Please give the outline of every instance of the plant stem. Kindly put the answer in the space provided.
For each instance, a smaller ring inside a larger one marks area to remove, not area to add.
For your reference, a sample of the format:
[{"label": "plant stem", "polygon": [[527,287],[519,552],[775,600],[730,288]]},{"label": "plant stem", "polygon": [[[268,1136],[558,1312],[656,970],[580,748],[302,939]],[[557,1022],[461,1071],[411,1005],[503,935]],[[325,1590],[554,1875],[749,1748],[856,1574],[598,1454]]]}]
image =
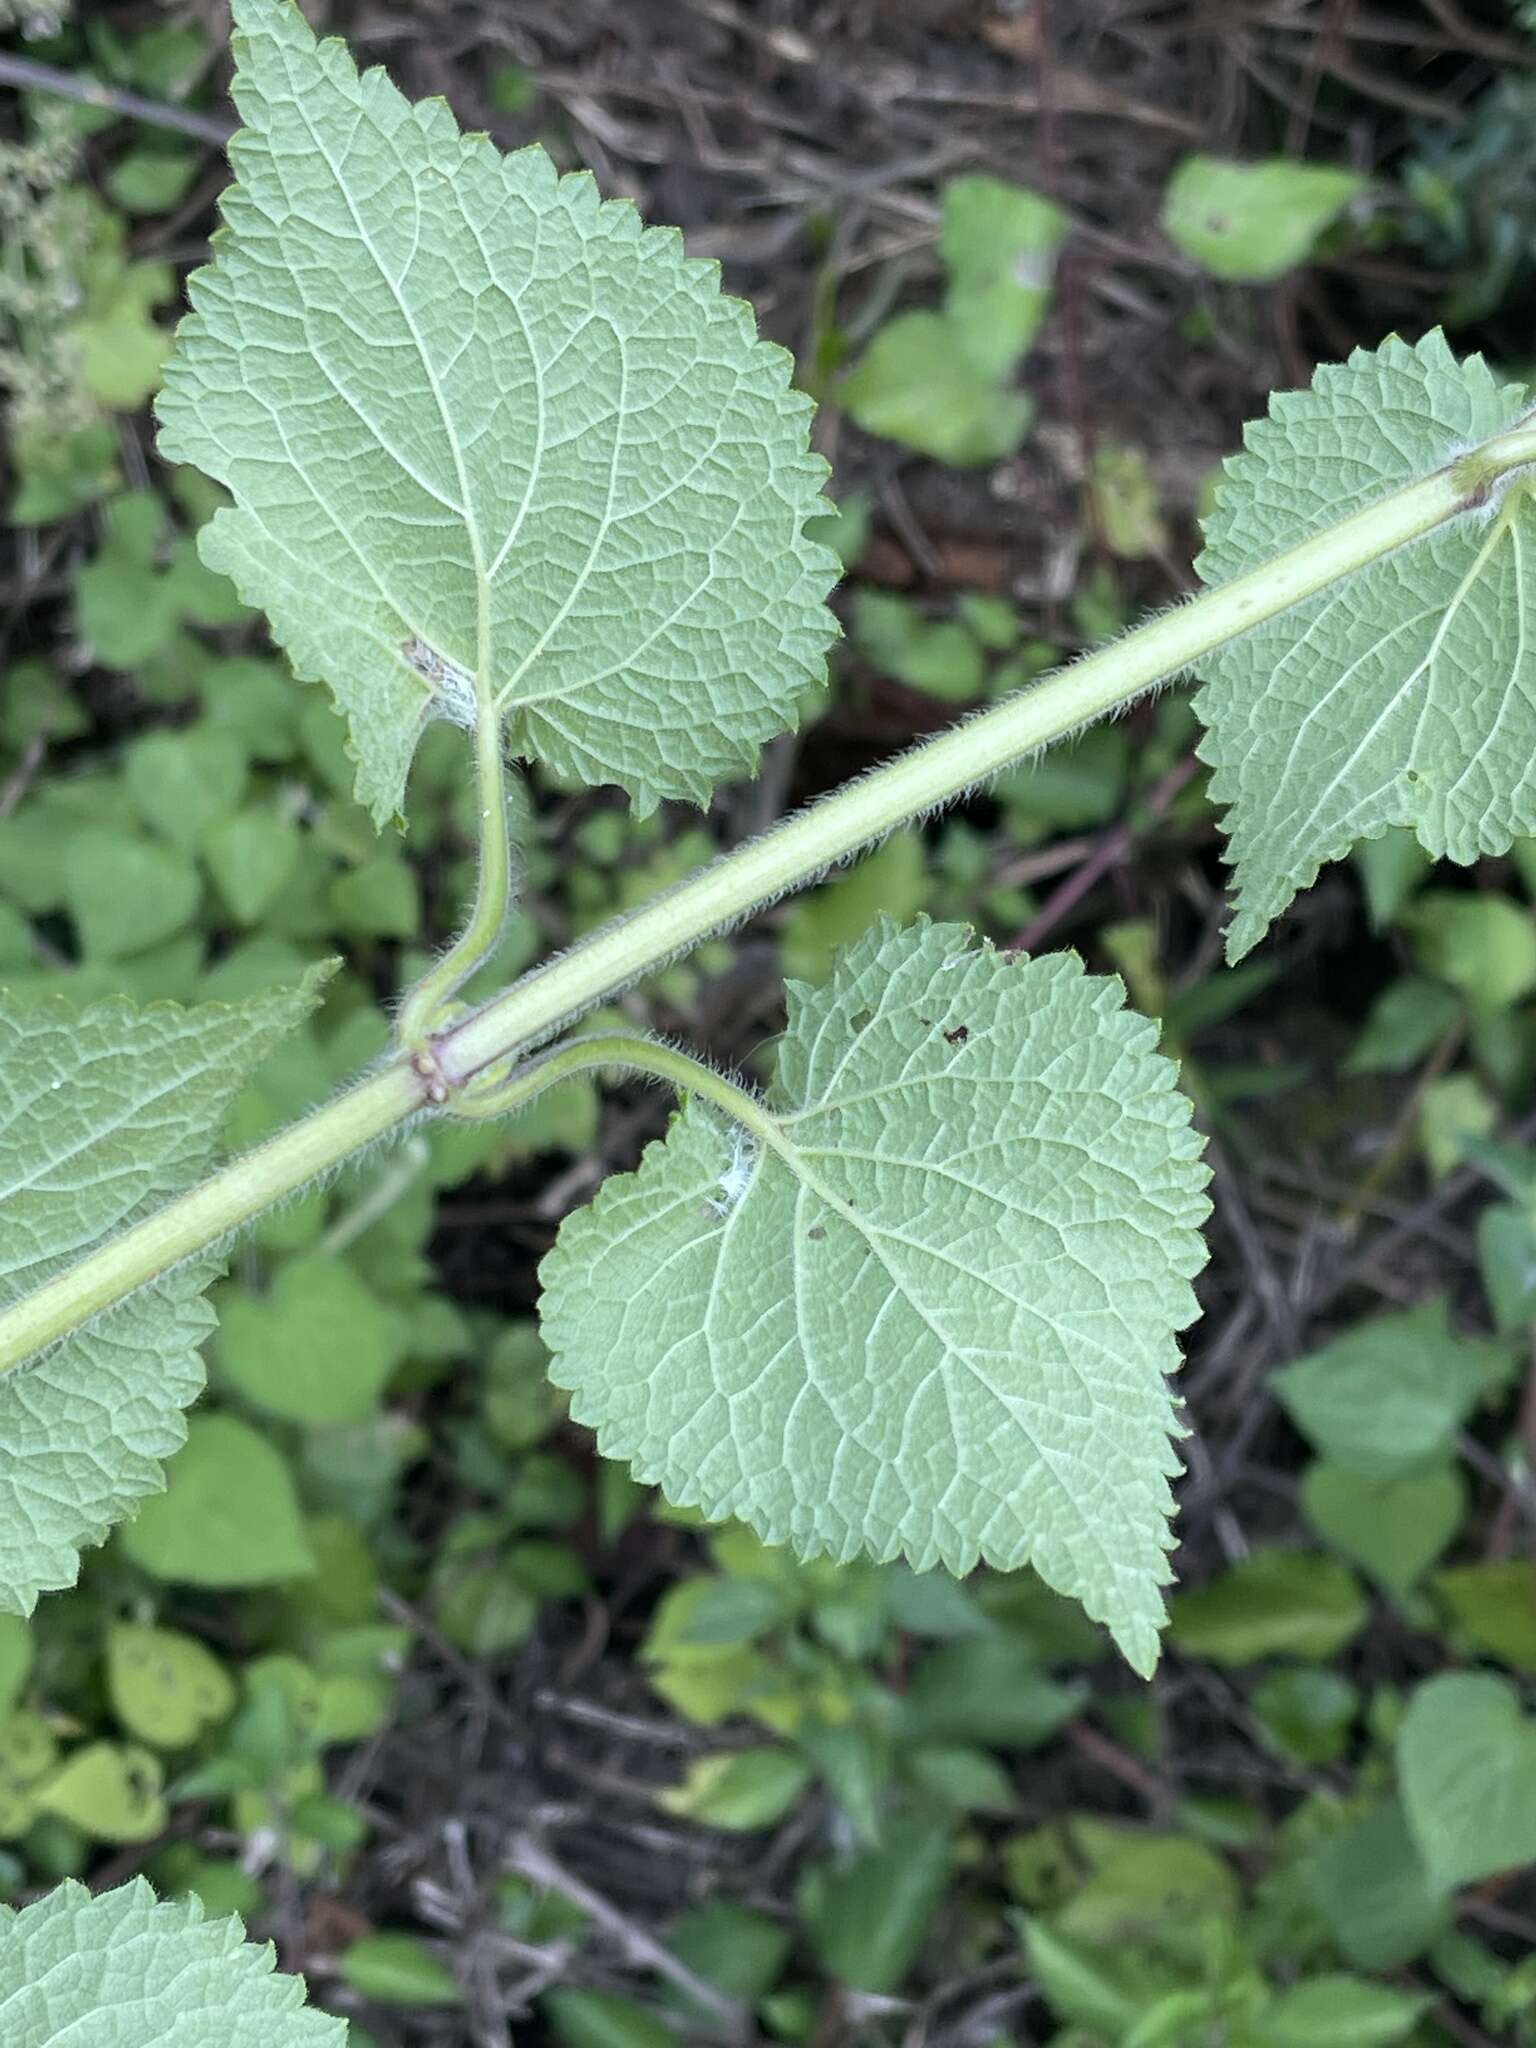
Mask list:
[{"label": "plant stem", "polygon": [[403,1059],[393,1062],[314,1113],[293,1124],[62,1271],[0,1314],[0,1373],[4,1373],[193,1254],[208,1249],[288,1195],[327,1173],[370,1143],[394,1130],[423,1106],[427,1087],[418,1071]]},{"label": "plant stem", "polygon": [[0,54],[0,84],[14,89],[40,91],[107,110],[115,114],[183,133],[221,148],[229,141],[236,125],[226,118],[150,99],[140,94],[111,87],[83,72],[62,69],[7,52]]},{"label": "plant stem", "polygon": [[749,1091],[678,1048],[636,1034],[613,1032],[577,1037],[521,1065],[505,1082],[480,1094],[468,1093],[459,1112],[475,1119],[501,1117],[519,1112],[550,1087],[581,1072],[616,1067],[667,1082],[679,1091],[702,1095],[768,1144],[782,1150],[783,1140],[776,1121]]},{"label": "plant stem", "polygon": [[476,897],[470,919],[461,934],[407,995],[397,1022],[397,1039],[409,1050],[419,1049],[441,1022],[447,1003],[493,951],[505,924],[510,897],[511,852],[500,714],[488,692],[479,696],[475,740],[476,775],[481,829]]},{"label": "plant stem", "polygon": [[1476,503],[1507,470],[1536,460],[1536,427],[1520,426],[1484,445],[1469,458],[1399,491],[1235,579],[1152,619],[1080,661],[948,730],[811,806],[524,978],[444,1034],[436,1046],[444,1073],[455,1084],[542,1038],[642,975],[884,835],[1194,665],[1208,653],[1469,509],[1462,464],[1476,463],[1470,488]]},{"label": "plant stem", "polygon": [[[440,1103],[660,965],[898,827],[1199,662],[1218,647],[1485,502],[1504,476],[1536,461],[1536,425],[1522,422],[1430,476],[1408,485],[1226,584],[1151,620],[1081,661],[930,741],[808,808],[532,973],[413,1053],[406,1053],[344,1095],[100,1247],[0,1314],[0,1372],[8,1369],[196,1251],[204,1249],[422,1109]],[[493,926],[494,874],[488,858],[471,927],[438,966],[460,963]],[[500,790],[500,732],[487,742],[484,719],[476,739],[484,789],[491,749]],[[490,805],[487,829],[506,835],[505,804]],[[677,1054],[690,1073],[681,1085],[705,1089],[701,1070]],[[552,1078],[555,1055],[528,1072]],[[570,1048],[583,1065],[607,1063]]]}]

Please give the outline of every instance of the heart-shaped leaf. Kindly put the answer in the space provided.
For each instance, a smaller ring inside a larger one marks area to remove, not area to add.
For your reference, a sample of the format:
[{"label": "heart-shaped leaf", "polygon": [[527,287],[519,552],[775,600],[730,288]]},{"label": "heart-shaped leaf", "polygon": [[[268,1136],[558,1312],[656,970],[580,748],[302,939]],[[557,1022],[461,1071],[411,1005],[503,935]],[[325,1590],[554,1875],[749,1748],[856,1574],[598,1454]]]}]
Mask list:
[{"label": "heart-shaped leaf", "polygon": [[1156,1660],[1176,1423],[1165,1375],[1177,1365],[1175,1334],[1196,1312],[1189,1280],[1203,1260],[1204,1168],[1172,1065],[1155,1053],[1155,1028],[1123,1007],[1120,987],[1063,954],[1022,962],[974,945],[966,927],[920,923],[905,932],[882,920],[842,957],[822,988],[793,985],[774,1096],[736,1134],[694,1097],[634,1174],[610,1178],[592,1206],[568,1218],[544,1267],[543,1321],[555,1378],[607,1454],[626,1458],[674,1499],[748,1521],[765,1539],[846,1559],[860,1552],[965,1573],[981,1558],[1008,1569],[1027,1563],[1107,1624],[1132,1664],[1148,1672]]},{"label": "heart-shaped leaf", "polygon": [[1412,1831],[1433,1878],[1447,1890],[1536,1860],[1536,1718],[1524,1714],[1515,1686],[1489,1673],[1456,1672],[1433,1678],[1416,1690],[1398,1733],[1397,1754],[1404,1802]]},{"label": "heart-shaped leaf", "polygon": [[643,813],[667,796],[705,801],[719,780],[749,770],[762,743],[791,724],[837,630],[822,600],[841,571],[835,555],[804,536],[805,520],[824,511],[825,464],[807,451],[811,403],[790,389],[791,357],[758,339],[747,307],[720,294],[717,266],[686,258],[676,231],[644,229],[628,203],[602,203],[589,176],[560,177],[538,146],[503,158],[485,137],[461,135],[440,99],[412,106],[379,70],[359,74],[341,43],[317,42],[293,0],[235,0],[235,98],[243,117],[214,265],[197,274],[160,403],[162,452],[217,477],[234,496],[201,533],[203,558],[263,609],[301,676],[328,683],[349,719],[359,795],[381,823],[396,811],[423,721],[504,717],[515,747],[584,782],[620,782]]}]

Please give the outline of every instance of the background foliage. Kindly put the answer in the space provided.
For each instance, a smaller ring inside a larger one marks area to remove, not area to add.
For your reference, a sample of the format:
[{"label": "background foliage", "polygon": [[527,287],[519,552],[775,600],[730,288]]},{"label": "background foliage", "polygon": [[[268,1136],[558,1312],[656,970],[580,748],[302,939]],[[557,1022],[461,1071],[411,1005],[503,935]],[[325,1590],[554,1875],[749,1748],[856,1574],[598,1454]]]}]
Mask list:
[{"label": "background foliage", "polygon": [[[1131,1679],[1098,1630],[1028,1577],[796,1563],[747,1532],[662,1510],[568,1420],[531,1321],[535,1268],[563,1211],[664,1127],[655,1095],[569,1083],[513,1127],[433,1129],[266,1220],[219,1284],[211,1386],[169,1485],[31,1622],[0,1616],[0,1887],[17,1905],[63,1875],[103,1888],[132,1874],[252,1920],[363,2042],[665,2048],[675,2041],[1054,2043],[1058,2048],[1536,2041],[1536,1379],[1536,854],[1439,869],[1392,828],[1322,879],[1286,927],[1234,970],[1221,966],[1222,874],[1188,706],[1176,693],[1096,732],[631,992],[625,1016],[763,1075],[788,976],[815,983],[875,916],[966,919],[1002,943],[1073,946],[1160,1018],[1211,1143],[1215,1251],[1181,1389],[1189,1406],[1171,1649],[1152,1687]],[[796,357],[841,507],[820,535],[849,566],[830,698],[706,814],[672,803],[646,817],[543,766],[520,789],[527,885],[487,984],[680,876],[782,811],[1185,590],[1212,468],[1271,385],[1305,382],[1314,361],[1441,323],[1515,382],[1530,373],[1536,215],[1527,159],[1536,49],[1519,7],[1365,7],[1197,8],[679,3],[455,4],[325,16],[504,145],[532,138],[685,230]],[[324,695],[294,687],[237,594],[194,550],[219,492],[154,455],[148,423],[184,269],[201,258],[223,172],[225,29],[214,7],[9,8],[4,53],[106,84],[109,99],[19,94],[0,149],[0,345],[9,465],[0,714],[0,973],[39,1004],[119,993],[244,1003],[340,953],[322,1004],[220,1113],[240,1144],[312,1103],[382,1046],[386,1002],[468,905],[474,801],[456,731],[424,733],[399,837],[375,838]]]}]

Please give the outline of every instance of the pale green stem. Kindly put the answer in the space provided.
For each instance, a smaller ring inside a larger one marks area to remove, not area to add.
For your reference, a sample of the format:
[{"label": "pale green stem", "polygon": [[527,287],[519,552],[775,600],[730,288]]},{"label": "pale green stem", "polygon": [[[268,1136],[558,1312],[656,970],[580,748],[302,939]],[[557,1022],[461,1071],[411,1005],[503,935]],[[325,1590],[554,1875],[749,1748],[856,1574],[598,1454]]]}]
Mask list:
[{"label": "pale green stem", "polygon": [[642,1073],[669,1083],[680,1092],[691,1092],[705,1097],[768,1144],[783,1146],[778,1126],[753,1094],[684,1051],[638,1035],[614,1032],[577,1037],[525,1063],[494,1087],[468,1090],[454,1105],[454,1114],[478,1120],[515,1115],[551,1087],[580,1073],[606,1068]]},{"label": "pale green stem", "polygon": [[479,861],[475,902],[469,921],[455,941],[405,997],[395,1028],[398,1041],[408,1050],[420,1049],[440,1025],[449,1001],[492,953],[505,924],[510,898],[511,851],[500,712],[487,694],[478,701],[475,737],[476,776],[480,824]]},{"label": "pale green stem", "polygon": [[409,1063],[400,1059],[215,1173],[16,1302],[0,1316],[0,1374],[12,1368],[190,1256],[210,1248],[278,1202],[389,1133],[422,1107],[431,1087]]},{"label": "pale green stem", "polygon": [[[532,973],[443,1034],[436,1047],[444,1072],[455,1084],[548,1035],[635,979],[892,830],[1196,664],[1203,656],[1467,510],[1507,470],[1536,459],[1536,426],[1513,429],[1452,468],[1410,485],[1228,583],[1160,615],[1075,664],[901,755],[896,760],[823,799]],[[1457,480],[1473,464],[1470,486]]]},{"label": "pale green stem", "polygon": [[[475,1077],[519,1054],[662,963],[917,816],[1194,665],[1217,648],[1482,503],[1504,475],[1536,461],[1536,425],[1521,423],[1433,475],[1401,489],[1254,569],[1150,621],[1070,667],[918,747],[809,808],[531,974],[411,1055],[405,1055],[326,1108],[281,1134],[86,1257],[0,1315],[0,1371],[8,1369],[196,1251],[207,1247],[427,1105],[441,1105]],[[505,809],[494,807],[488,825],[505,833]],[[486,936],[479,901],[471,928]]]}]

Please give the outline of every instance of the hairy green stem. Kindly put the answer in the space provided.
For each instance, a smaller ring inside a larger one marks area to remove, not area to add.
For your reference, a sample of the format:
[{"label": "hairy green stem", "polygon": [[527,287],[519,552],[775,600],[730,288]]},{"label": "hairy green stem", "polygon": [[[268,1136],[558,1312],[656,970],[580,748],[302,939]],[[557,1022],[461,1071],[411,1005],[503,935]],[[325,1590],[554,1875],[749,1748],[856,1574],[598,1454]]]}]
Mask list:
[{"label": "hairy green stem", "polygon": [[778,1142],[778,1126],[753,1094],[681,1049],[636,1034],[613,1032],[579,1036],[522,1064],[498,1086],[481,1091],[469,1090],[454,1112],[478,1120],[516,1114],[553,1085],[581,1073],[609,1067],[642,1074],[667,1082],[679,1091],[704,1096],[766,1143]]},{"label": "hairy green stem", "polygon": [[1152,619],[1080,661],[900,755],[896,760],[830,795],[524,978],[443,1035],[437,1048],[445,1073],[458,1083],[492,1062],[542,1039],[631,981],[892,830],[1196,664],[1205,655],[1480,503],[1497,477],[1536,459],[1536,426],[1520,425],[1451,466],[1397,492],[1237,578]]},{"label": "hairy green stem", "polygon": [[511,852],[500,711],[488,693],[478,698],[475,737],[476,778],[480,824],[479,861],[475,902],[469,921],[456,940],[407,995],[396,1024],[397,1040],[409,1051],[420,1049],[438,1026],[449,1001],[493,951],[505,924],[510,900]]},{"label": "hairy green stem", "polygon": [[62,1271],[0,1314],[0,1374],[9,1370],[192,1255],[208,1249],[292,1193],[329,1172],[374,1141],[395,1130],[425,1104],[431,1084],[403,1058],[391,1063],[315,1112],[288,1127]]},{"label": "hairy green stem", "polygon": [[[815,804],[635,912],[605,927],[327,1106],[226,1167],[0,1314],[0,1372],[8,1369],[196,1251],[208,1247],[422,1109],[439,1105],[656,967],[907,822],[1192,666],[1220,646],[1488,500],[1504,477],[1536,461],[1536,425],[1522,422],[1426,478],[1402,488],[1262,565],[1145,624],[1065,670],[899,756],[895,761]],[[483,944],[499,884],[487,857],[475,913],[460,945]],[[491,804],[486,827],[502,833],[501,909],[507,882],[505,805]],[[486,741],[484,720],[476,742],[484,778],[491,747],[500,790],[500,736]],[[438,966],[455,988],[466,953],[455,947]],[[547,1086],[556,1056],[532,1068]],[[697,1089],[700,1070],[678,1053]],[[522,1084],[496,1082],[504,1100]],[[610,1063],[580,1053],[582,1065]]]}]

